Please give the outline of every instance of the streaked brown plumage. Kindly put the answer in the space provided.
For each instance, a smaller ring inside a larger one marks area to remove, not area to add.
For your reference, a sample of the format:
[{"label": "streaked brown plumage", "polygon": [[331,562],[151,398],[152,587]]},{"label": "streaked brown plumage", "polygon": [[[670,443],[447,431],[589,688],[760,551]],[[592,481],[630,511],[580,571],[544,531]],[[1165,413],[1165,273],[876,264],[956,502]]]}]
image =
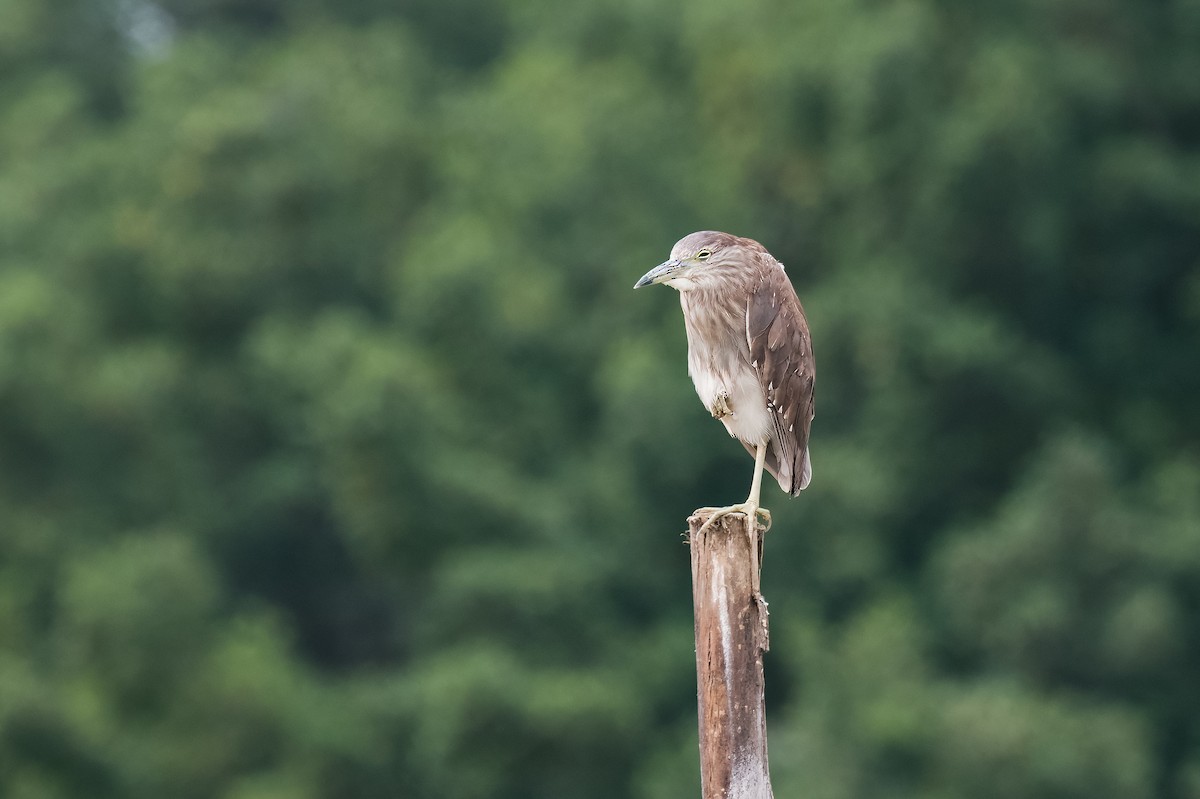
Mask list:
[{"label": "streaked brown plumage", "polygon": [[[689,374],[703,403],[762,464],[787,494],[796,495],[810,483],[809,432],[814,413],[815,363],[806,316],[782,265],[757,241],[720,232],[701,231],[682,238],[672,249],[671,258],[642,277],[634,288],[661,282],[679,290],[688,341]],[[761,467],[757,466],[745,509],[758,510],[758,489]]]}]

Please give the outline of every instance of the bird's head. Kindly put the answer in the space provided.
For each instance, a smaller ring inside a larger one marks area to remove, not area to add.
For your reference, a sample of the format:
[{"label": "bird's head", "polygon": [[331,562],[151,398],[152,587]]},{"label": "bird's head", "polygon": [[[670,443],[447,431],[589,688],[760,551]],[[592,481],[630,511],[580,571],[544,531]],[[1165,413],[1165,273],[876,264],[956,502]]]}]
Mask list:
[{"label": "bird's head", "polygon": [[751,240],[715,231],[700,231],[682,238],[673,247],[669,259],[648,272],[636,282],[634,289],[653,284],[662,283],[682,291],[717,285],[731,276],[730,270],[746,263],[747,250],[761,247]]}]

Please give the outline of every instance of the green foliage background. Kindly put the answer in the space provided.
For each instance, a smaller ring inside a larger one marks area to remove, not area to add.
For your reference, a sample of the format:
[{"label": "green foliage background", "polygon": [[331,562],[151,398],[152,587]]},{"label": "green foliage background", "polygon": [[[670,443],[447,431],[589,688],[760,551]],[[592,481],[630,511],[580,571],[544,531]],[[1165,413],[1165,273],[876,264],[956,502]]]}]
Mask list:
[{"label": "green foliage background", "polygon": [[672,291],[629,291],[683,233],[712,227],[758,238],[785,262],[810,314],[819,366],[813,488],[792,502],[767,489],[775,518],[763,573],[774,633],[767,668],[775,795],[816,799],[1200,798],[1200,2],[1102,0],[742,0],[738,2],[489,0],[0,0],[0,795],[14,799],[374,799],[664,799],[698,795],[689,576],[678,534],[690,509],[741,497],[751,463],[699,406],[685,373],[682,327]]}]

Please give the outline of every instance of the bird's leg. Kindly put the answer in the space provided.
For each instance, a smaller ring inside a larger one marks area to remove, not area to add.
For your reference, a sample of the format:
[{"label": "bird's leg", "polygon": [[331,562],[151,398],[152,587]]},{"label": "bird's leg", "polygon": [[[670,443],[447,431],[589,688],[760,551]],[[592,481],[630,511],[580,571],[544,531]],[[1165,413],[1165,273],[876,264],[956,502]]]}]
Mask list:
[{"label": "bird's leg", "polygon": [[730,513],[738,512],[743,513],[758,525],[760,514],[765,521],[763,528],[764,533],[771,528],[771,513],[760,505],[761,484],[768,442],[762,442],[757,446],[754,472],[750,492],[745,502],[722,508],[704,508],[700,510],[711,512],[711,517],[698,529],[698,534],[703,532],[717,519]]},{"label": "bird's leg", "polygon": [[714,419],[721,419],[732,414],[732,410],[728,404],[729,396],[727,392],[722,391],[714,397],[711,413]]},{"label": "bird's leg", "polygon": [[765,458],[768,446],[768,442],[760,442],[757,447],[755,465],[750,492],[745,504],[755,513],[762,511],[766,516],[768,529],[770,525],[770,512],[760,507],[760,499],[762,476],[765,464]]}]

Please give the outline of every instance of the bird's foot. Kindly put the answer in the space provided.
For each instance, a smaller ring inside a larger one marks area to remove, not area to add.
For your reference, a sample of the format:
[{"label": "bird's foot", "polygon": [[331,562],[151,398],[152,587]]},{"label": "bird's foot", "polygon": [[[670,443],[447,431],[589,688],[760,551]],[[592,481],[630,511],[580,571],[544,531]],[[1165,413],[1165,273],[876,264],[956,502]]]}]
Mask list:
[{"label": "bird's foot", "polygon": [[714,419],[722,419],[727,416],[732,415],[733,412],[728,403],[729,397],[728,393],[722,391],[716,395],[713,401],[711,412]]},{"label": "bird's foot", "polygon": [[722,517],[734,513],[741,513],[754,520],[762,533],[766,533],[771,528],[772,520],[770,511],[763,507],[749,503],[741,503],[730,506],[715,508],[702,508],[696,511],[697,514],[709,514],[708,518],[697,532],[698,535],[706,531],[713,522]]}]

